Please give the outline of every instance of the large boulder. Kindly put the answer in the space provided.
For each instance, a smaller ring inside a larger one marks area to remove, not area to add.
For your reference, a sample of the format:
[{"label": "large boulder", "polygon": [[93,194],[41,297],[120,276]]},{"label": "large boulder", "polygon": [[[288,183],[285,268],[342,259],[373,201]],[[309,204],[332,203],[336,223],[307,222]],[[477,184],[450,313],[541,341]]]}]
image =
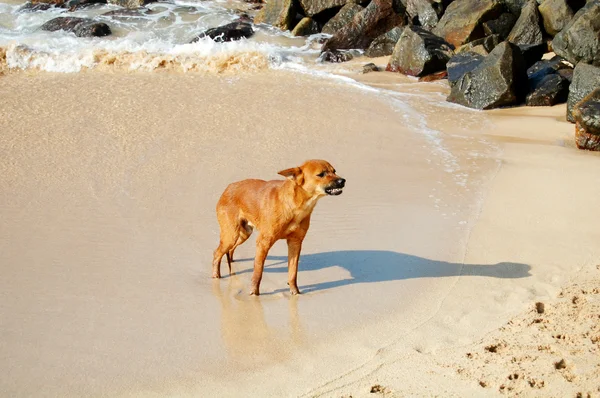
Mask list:
[{"label": "large boulder", "polygon": [[600,88],[600,67],[593,66],[585,63],[581,63],[576,65],[574,70],[572,82],[570,86],[567,107],[567,120],[574,123],[573,110],[575,105],[597,88]]},{"label": "large boulder", "polygon": [[49,20],[40,27],[41,30],[50,31],[56,31],[61,30],[74,33],[77,37],[100,37],[112,34],[110,28],[107,24],[87,18],[69,17],[60,17]]},{"label": "large boulder", "polygon": [[392,54],[395,46],[399,39],[403,31],[403,27],[395,27],[389,31],[379,36],[375,39],[373,41],[365,51],[365,55],[372,58],[384,56],[388,56]]},{"label": "large boulder", "polygon": [[448,74],[448,80],[451,85],[460,80],[466,73],[470,72],[479,66],[486,57],[474,52],[462,52],[451,57],[446,66]]},{"label": "large boulder", "polygon": [[347,0],[299,0],[300,5],[303,10],[305,15],[312,17],[326,10],[337,8],[343,6],[347,3]]},{"label": "large boulder", "polygon": [[546,42],[543,42],[539,44],[526,44],[518,45],[524,60],[527,68],[531,67],[533,65],[537,62],[542,59],[542,58],[548,51],[548,47]]},{"label": "large boulder", "polygon": [[478,53],[482,55],[487,55],[502,41],[499,35],[492,35],[484,38],[475,40],[464,45],[457,49],[456,53],[463,52],[474,52]]},{"label": "large boulder", "polygon": [[309,17],[304,17],[294,28],[291,32],[293,36],[310,36],[308,35],[319,33],[319,27],[316,21]]},{"label": "large boulder", "polygon": [[451,86],[451,92],[447,99],[448,101],[460,104],[474,109],[488,109],[517,104],[523,99],[527,85],[527,79],[526,68],[520,50],[516,45],[505,41],[497,46],[480,64],[471,71],[466,73]]},{"label": "large boulder", "polygon": [[574,117],[576,124],[576,145],[581,149],[600,151],[600,88],[597,88],[580,102],[577,105],[574,110]]},{"label": "large boulder", "polygon": [[350,23],[343,28],[337,31],[330,39],[326,41],[322,48],[322,52],[329,52],[341,49],[366,49],[375,38],[397,26],[403,25],[405,21],[403,14],[404,9],[399,9],[399,4],[391,0],[372,0],[364,10],[356,14]]},{"label": "large boulder", "polygon": [[284,30],[291,30],[294,26],[294,19],[296,15],[296,8],[293,0],[268,0],[262,9],[257,14],[254,19],[255,24],[265,23]]},{"label": "large boulder", "polygon": [[442,14],[442,4],[432,0],[406,0],[406,12],[412,22],[419,25],[428,30],[433,29],[439,21],[439,18]]},{"label": "large boulder", "polygon": [[507,40],[515,44],[540,44],[544,42],[543,34],[540,25],[540,17],[538,11],[536,0],[530,0],[523,8],[519,17],[507,38]]},{"label": "large boulder", "polygon": [[454,55],[453,46],[448,43],[443,39],[418,26],[406,26],[403,31],[395,47],[386,69],[387,71],[398,72],[406,75],[415,76],[422,76],[444,70],[449,59]]},{"label": "large boulder", "polygon": [[549,35],[554,36],[560,32],[571,20],[573,18],[574,14],[567,2],[567,0],[544,0],[539,7],[539,12],[541,15],[543,22],[544,29]]},{"label": "large boulder", "polygon": [[511,13],[517,17],[520,15],[521,10],[525,5],[527,2],[527,0],[503,0],[504,5],[509,11]]},{"label": "large boulder", "polygon": [[486,36],[494,35],[498,35],[501,40],[505,40],[508,36],[517,21],[517,17],[510,13],[503,13],[496,19],[483,23],[483,29]]},{"label": "large boulder", "polygon": [[437,35],[444,38],[449,43],[458,47],[470,41],[484,37],[482,25],[483,23],[497,18],[501,15],[503,8],[499,0],[455,0],[449,5],[441,19],[432,32]]},{"label": "large boulder", "polygon": [[569,61],[574,64],[581,62],[592,64],[596,66],[600,66],[600,0],[589,0],[585,6],[578,11],[564,29],[557,34],[552,42],[552,47],[556,54],[560,55]]},{"label": "large boulder", "polygon": [[566,102],[569,91],[569,82],[567,79],[556,73],[550,73],[552,74],[547,74],[540,79],[530,78],[530,91],[526,97],[526,105],[531,106],[552,106],[557,104]]},{"label": "large boulder", "polygon": [[355,15],[363,10],[363,7],[355,3],[348,3],[342,7],[335,16],[330,19],[323,27],[321,31],[323,33],[329,34],[333,34],[348,24],[353,19]]},{"label": "large boulder", "polygon": [[16,13],[27,13],[31,12],[44,11],[49,9],[53,7],[55,7],[55,5],[50,3],[39,3],[27,2],[17,9]]},{"label": "large boulder", "polygon": [[251,37],[254,33],[251,22],[242,19],[237,21],[214,28],[209,29],[201,33],[190,42],[192,43],[196,42],[203,38],[208,37],[217,42],[226,42],[238,40]]}]

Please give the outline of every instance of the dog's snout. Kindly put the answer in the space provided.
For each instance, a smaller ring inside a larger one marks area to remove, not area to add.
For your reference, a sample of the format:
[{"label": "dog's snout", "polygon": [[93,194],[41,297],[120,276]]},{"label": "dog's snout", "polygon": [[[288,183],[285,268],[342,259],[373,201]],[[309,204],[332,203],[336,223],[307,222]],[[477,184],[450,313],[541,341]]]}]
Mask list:
[{"label": "dog's snout", "polygon": [[336,184],[340,187],[344,187],[345,185],[346,180],[344,178],[340,178],[336,180]]}]

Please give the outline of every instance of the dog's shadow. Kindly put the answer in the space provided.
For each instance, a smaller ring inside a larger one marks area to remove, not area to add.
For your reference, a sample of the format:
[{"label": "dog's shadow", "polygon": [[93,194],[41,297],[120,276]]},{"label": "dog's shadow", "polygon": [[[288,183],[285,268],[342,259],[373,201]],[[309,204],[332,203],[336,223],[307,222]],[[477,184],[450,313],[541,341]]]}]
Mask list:
[{"label": "dog's shadow", "polygon": [[[330,267],[340,267],[348,271],[350,277],[342,279],[307,285],[298,286],[302,292],[320,291],[357,283],[370,283],[401,280],[417,278],[434,278],[460,276],[474,276],[511,279],[529,277],[531,267],[525,264],[508,262],[503,262],[495,264],[467,264],[438,261],[416,256],[389,251],[367,250],[352,250],[348,251],[338,251],[301,255],[300,260],[299,271],[314,271]],[[281,256],[268,256],[267,261],[276,263],[267,263],[263,272],[274,273],[287,273],[287,257]],[[251,262],[252,258],[237,259],[234,263],[234,270],[238,267],[237,274],[252,272],[252,267],[243,266],[240,270],[240,263]],[[271,293],[276,293],[287,290],[282,289]]]}]

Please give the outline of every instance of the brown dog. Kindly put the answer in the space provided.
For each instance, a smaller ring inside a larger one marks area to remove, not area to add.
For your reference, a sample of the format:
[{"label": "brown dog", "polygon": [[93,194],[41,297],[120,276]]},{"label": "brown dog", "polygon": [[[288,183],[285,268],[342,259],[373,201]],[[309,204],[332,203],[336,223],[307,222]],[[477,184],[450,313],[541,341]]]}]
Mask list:
[{"label": "brown dog", "polygon": [[288,179],[268,181],[249,179],[230,184],[225,190],[217,204],[217,216],[220,227],[220,244],[214,252],[212,278],[220,278],[220,266],[222,257],[226,254],[230,273],[234,250],[249,238],[255,227],[260,231],[256,242],[256,253],[250,294],[259,296],[259,289],[266,257],[269,250],[277,240],[286,239],[288,244],[288,283],[292,294],[298,294],[297,279],[298,262],[303,240],[309,228],[311,214],[318,200],[325,195],[340,195],[345,184],[345,180],[336,174],[335,169],[325,160],[308,160],[302,166],[283,170],[278,173]]}]

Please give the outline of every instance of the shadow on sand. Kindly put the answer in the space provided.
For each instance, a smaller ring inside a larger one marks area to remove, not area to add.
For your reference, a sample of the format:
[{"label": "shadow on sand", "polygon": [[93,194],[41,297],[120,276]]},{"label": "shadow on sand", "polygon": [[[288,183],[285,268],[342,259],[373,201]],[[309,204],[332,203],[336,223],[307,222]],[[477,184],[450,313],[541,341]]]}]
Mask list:
[{"label": "shadow on sand", "polygon": [[[313,271],[333,267],[342,267],[351,275],[347,278],[308,285],[299,285],[302,293],[331,289],[341,286],[359,283],[369,283],[402,280],[416,278],[432,278],[462,276],[477,276],[508,279],[529,277],[531,267],[525,264],[506,262],[494,264],[466,264],[432,260],[416,256],[389,251],[365,250],[353,250],[349,251],[338,251],[301,255],[300,260],[299,271]],[[266,261],[274,261],[276,263],[266,264],[264,272],[273,273],[287,273],[287,257],[281,256],[269,256]],[[252,272],[252,266],[239,269],[240,263],[253,261],[253,258],[235,259],[233,267],[237,274]],[[288,290],[282,289],[271,293],[275,293]]]}]

